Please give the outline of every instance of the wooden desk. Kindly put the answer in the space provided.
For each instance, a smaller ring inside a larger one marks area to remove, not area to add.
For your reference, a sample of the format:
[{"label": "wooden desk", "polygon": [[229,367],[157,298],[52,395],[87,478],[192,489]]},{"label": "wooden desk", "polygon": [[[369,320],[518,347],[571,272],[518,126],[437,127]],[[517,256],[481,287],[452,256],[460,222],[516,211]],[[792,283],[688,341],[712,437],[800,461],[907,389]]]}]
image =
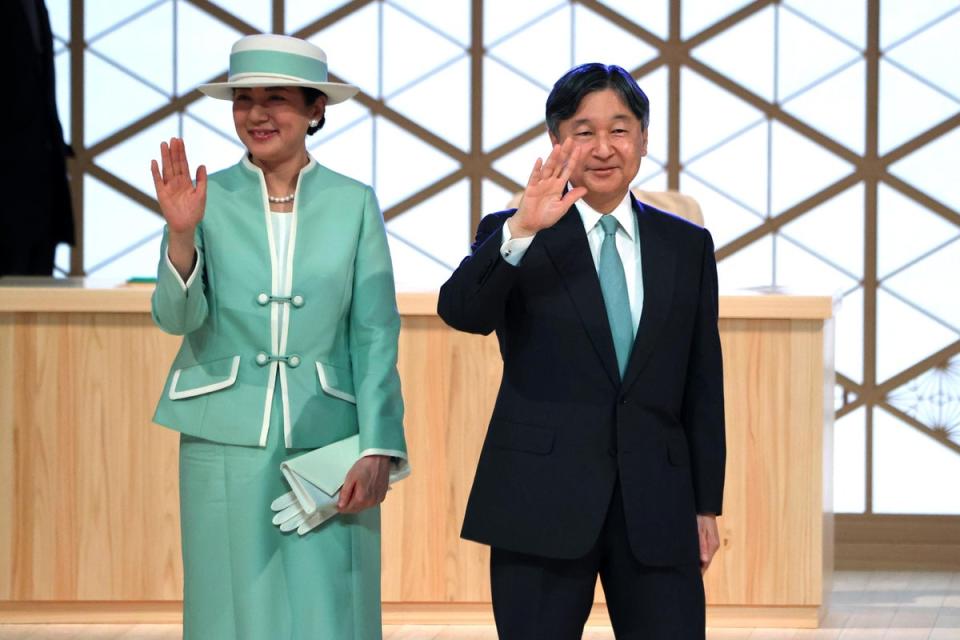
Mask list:
[{"label": "wooden desk", "polygon": [[[90,282],[67,288],[40,281],[27,285],[0,279],[0,622],[57,621],[179,621],[181,589],[177,473],[177,434],[148,422],[179,339],[161,333],[148,318],[150,287],[115,288]],[[830,297],[754,292],[720,297],[720,328],[724,354],[728,452],[725,510],[720,520],[722,546],[706,579],[709,624],[716,626],[817,626],[832,565],[831,463],[833,375],[833,301]],[[401,294],[397,300],[403,317],[399,365],[407,411],[407,434],[414,474],[392,491],[383,509],[383,594],[385,622],[491,622],[486,547],[458,539],[461,519],[502,368],[495,338],[465,335],[448,329],[435,314],[435,294]],[[594,608],[593,623],[607,619],[603,604]]]}]

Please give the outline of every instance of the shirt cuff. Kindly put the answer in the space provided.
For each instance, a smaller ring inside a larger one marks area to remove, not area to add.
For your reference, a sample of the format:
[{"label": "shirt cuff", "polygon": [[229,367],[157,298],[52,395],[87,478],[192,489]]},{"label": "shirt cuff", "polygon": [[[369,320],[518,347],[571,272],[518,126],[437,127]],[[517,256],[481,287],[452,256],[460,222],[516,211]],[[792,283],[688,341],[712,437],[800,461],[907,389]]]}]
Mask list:
[{"label": "shirt cuff", "polygon": [[360,457],[364,457],[368,456],[377,455],[389,456],[395,458],[406,460],[408,456],[406,453],[396,450],[379,449],[371,448],[365,450],[360,453]]},{"label": "shirt cuff", "polygon": [[193,282],[197,274],[199,265],[199,261],[197,258],[196,250],[195,248],[194,261],[194,267],[185,283],[170,259],[169,255],[169,251],[166,252],[165,259],[167,266],[174,275],[177,282],[181,287],[182,291],[186,292]]},{"label": "shirt cuff", "polygon": [[360,454],[361,458],[366,456],[379,455],[390,456],[390,482],[391,484],[407,477],[411,471],[407,455],[406,453],[398,450],[376,449],[373,448],[364,450]]},{"label": "shirt cuff", "polygon": [[500,253],[504,260],[513,266],[518,266],[533,240],[535,236],[531,236],[513,239],[511,234],[508,223],[504,222],[502,229],[502,235],[503,239],[500,249]]}]

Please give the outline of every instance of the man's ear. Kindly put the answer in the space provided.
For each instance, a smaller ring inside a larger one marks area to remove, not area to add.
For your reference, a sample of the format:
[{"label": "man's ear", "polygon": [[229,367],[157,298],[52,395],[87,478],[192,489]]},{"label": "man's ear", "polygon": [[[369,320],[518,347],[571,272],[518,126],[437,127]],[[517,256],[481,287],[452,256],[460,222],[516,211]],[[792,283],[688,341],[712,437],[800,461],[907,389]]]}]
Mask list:
[{"label": "man's ear", "polygon": [[556,145],[560,144],[560,143],[557,137],[553,132],[548,129],[548,135],[552,145]]},{"label": "man's ear", "polygon": [[642,130],[641,136],[640,149],[640,156],[644,158],[647,154],[648,138],[648,128]]}]

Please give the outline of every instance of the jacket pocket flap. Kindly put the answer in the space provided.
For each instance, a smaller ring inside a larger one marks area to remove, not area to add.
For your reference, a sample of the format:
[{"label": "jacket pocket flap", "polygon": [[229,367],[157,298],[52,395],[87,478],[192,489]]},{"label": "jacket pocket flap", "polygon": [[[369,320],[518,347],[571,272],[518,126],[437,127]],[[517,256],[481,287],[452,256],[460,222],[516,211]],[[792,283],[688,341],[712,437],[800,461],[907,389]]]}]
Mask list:
[{"label": "jacket pocket flap", "polygon": [[172,377],[168,395],[170,399],[177,400],[184,399],[206,394],[230,387],[236,382],[240,361],[240,356],[234,356],[175,370]]},{"label": "jacket pocket flap", "polygon": [[356,400],[352,372],[350,369],[316,361],[316,365],[319,381],[322,389],[327,395],[341,399],[351,403],[356,404]]},{"label": "jacket pocket flap", "polygon": [[491,444],[496,447],[540,454],[549,454],[553,448],[555,434],[552,429],[527,424],[511,422],[500,420],[492,420],[488,437]]}]

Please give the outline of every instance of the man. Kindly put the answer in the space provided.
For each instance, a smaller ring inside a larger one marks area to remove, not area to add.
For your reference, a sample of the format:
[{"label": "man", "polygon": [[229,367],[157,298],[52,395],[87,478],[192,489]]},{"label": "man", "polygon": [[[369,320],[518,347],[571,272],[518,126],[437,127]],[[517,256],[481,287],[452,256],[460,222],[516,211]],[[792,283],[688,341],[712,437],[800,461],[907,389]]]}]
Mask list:
[{"label": "man", "polygon": [[616,638],[704,638],[704,600],[702,576],[720,543],[715,518],[721,513],[725,457],[722,369],[717,320],[717,276],[712,239],[706,230],[633,199],[628,189],[647,150],[648,100],[629,74],[619,67],[590,64],[572,69],[556,83],[546,103],[546,124],[554,147],[546,162],[536,161],[518,209],[487,216],[480,222],[472,252],[440,290],[438,313],[452,328],[475,333],[497,332],[504,365],[502,382],[480,458],[463,526],[462,537],[490,545],[493,606],[500,639],[579,639],[592,605],[597,574],[602,581]]}]

